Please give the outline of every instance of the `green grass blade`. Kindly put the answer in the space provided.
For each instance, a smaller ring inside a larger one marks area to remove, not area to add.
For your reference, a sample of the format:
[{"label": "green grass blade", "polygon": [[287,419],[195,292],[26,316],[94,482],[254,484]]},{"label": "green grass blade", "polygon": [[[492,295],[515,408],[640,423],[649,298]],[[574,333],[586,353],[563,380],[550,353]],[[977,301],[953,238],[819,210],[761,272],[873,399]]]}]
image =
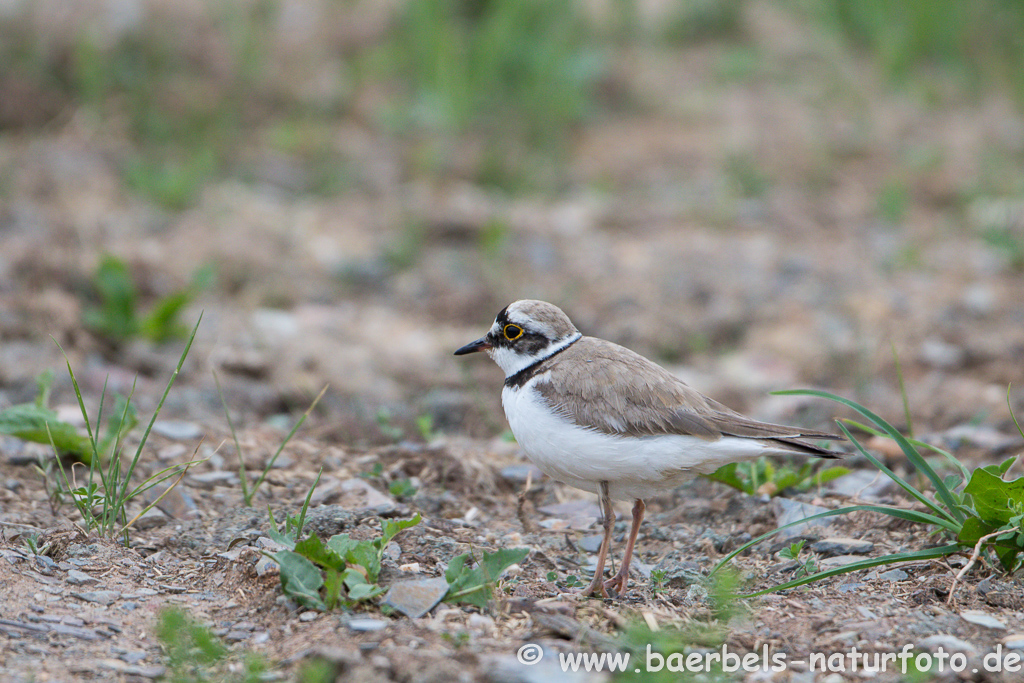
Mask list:
[{"label": "green grass blade", "polygon": [[959,521],[951,513],[929,499],[922,493],[896,474],[864,448],[851,434],[844,424],[838,423],[840,428],[861,454],[865,457],[876,467],[913,497],[937,514],[953,522]]},{"label": "green grass blade", "polygon": [[322,474],[322,466],[319,471],[316,479],[307,494],[302,507],[296,530],[296,539],[300,538],[302,533],[308,508],[313,494],[320,481]]},{"label": "green grass blade", "polygon": [[897,553],[860,561],[807,576],[752,593],[740,595],[736,597],[749,598],[796,587],[828,578],[878,566],[939,558],[964,550],[957,543],[942,546],[904,553]]},{"label": "green grass blade", "polygon": [[1007,403],[1010,414],[1013,421],[1020,435],[1024,438],[1024,430],[1021,426],[1016,417],[1012,406],[1011,397],[1011,391],[1012,383],[1009,383],[1007,390]]},{"label": "green grass blade", "polygon": [[896,441],[907,457],[919,471],[923,472],[932,483],[938,497],[952,516],[962,523],[965,519],[957,506],[957,502],[955,497],[945,484],[942,479],[900,432],[879,416],[865,407],[853,401],[828,392],[817,390],[789,390],[772,393],[783,395],[804,395],[824,398],[845,405],[859,413],[881,428],[885,433]]},{"label": "green grass blade", "polygon": [[763,534],[749,541],[730,553],[717,564],[708,575],[711,576],[735,557],[763,541],[775,535],[781,530],[807,522],[857,511],[867,511],[879,513],[892,517],[917,523],[935,525],[945,529],[955,534],[959,532],[959,526],[947,519],[919,511],[880,505],[865,504],[839,508],[809,516],[784,525]]},{"label": "green grass blade", "polygon": [[128,493],[129,481],[137,465],[152,429],[159,415],[173,385],[180,372],[194,340],[203,316],[202,311],[192,330],[184,349],[160,399],[136,449],[135,454],[129,466],[117,495],[118,500],[124,502],[129,500]]},{"label": "green grass blade", "polygon": [[[966,466],[962,463],[951,453],[935,445],[913,438],[908,438],[907,441],[917,447],[930,450],[942,456],[951,465],[958,470],[965,481],[969,479],[970,472]],[[888,434],[870,426],[849,418],[840,418],[840,421],[853,426],[860,430],[880,438],[889,438]]]},{"label": "green grass blade", "polygon": [[899,358],[894,341],[892,343],[892,350],[904,411],[908,435],[912,438],[914,433],[911,412],[903,375]]},{"label": "green grass blade", "polygon": [[226,420],[228,425],[234,442],[239,463],[239,476],[245,505],[251,508],[253,494],[248,487],[245,463],[240,445],[234,425],[223,393],[218,374],[214,370],[213,375],[221,403],[225,413]]},{"label": "green grass blade", "polygon": [[259,488],[265,479],[272,466],[287,444],[309,416],[326,392],[328,387],[326,384],[319,394],[297,422],[282,442],[274,454],[268,461],[263,470],[260,476],[254,484],[252,490],[254,494]]}]

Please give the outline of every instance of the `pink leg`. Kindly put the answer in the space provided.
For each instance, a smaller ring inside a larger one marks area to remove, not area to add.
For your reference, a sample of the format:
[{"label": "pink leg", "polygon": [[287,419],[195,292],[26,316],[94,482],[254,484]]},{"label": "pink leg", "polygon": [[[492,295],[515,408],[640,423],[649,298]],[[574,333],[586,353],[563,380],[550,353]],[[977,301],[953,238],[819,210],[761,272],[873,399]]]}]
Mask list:
[{"label": "pink leg", "polygon": [[632,524],[625,550],[624,557],[619,570],[613,578],[604,583],[605,588],[613,591],[619,595],[625,592],[628,582],[629,569],[634,546],[645,511],[645,503],[641,500],[636,498],[632,511]]},{"label": "pink leg", "polygon": [[581,591],[582,596],[591,596],[596,593],[603,597],[608,597],[603,576],[604,568],[611,542],[614,523],[614,512],[608,490],[608,482],[600,482],[600,503],[604,519],[604,537],[601,544],[593,580],[590,585]]}]

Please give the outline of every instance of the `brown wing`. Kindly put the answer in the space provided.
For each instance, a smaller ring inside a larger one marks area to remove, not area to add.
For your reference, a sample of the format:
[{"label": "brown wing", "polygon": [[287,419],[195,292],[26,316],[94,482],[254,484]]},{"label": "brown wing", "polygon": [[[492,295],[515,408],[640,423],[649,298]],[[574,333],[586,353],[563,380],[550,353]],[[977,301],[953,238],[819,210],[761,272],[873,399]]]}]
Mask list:
[{"label": "brown wing", "polygon": [[549,403],[579,424],[589,426],[604,433],[643,436],[676,434],[693,436],[713,442],[725,435],[774,441],[782,448],[823,455],[830,451],[802,442],[801,438],[835,439],[840,437],[823,432],[760,422],[746,417],[701,394],[658,365],[625,348],[600,339],[584,337],[545,364],[543,370],[556,370],[569,380],[559,387],[548,381],[541,381],[535,387]]}]

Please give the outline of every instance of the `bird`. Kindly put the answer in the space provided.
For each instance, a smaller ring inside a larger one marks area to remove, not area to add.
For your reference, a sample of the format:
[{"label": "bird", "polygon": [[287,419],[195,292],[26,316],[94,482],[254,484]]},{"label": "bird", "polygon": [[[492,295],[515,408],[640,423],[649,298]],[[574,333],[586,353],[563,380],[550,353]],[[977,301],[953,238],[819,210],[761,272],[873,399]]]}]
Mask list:
[{"label": "bird", "polygon": [[[455,350],[456,357],[483,351],[505,372],[501,403],[513,435],[528,459],[550,478],[576,488],[598,494],[602,512],[604,533],[592,582],[580,592],[585,596],[621,596],[626,592],[631,558],[646,508],[645,499],[668,490],[700,474],[708,474],[729,463],[755,460],[761,456],[801,454],[829,458],[842,455],[814,442],[842,439],[827,432],[768,423],[751,419],[702,394],[658,364],[616,343],[583,335],[559,307],[541,300],[515,300],[499,312],[486,335]],[[619,571],[604,581],[604,566],[610,550],[614,517],[613,500],[633,501],[632,522]]]}]

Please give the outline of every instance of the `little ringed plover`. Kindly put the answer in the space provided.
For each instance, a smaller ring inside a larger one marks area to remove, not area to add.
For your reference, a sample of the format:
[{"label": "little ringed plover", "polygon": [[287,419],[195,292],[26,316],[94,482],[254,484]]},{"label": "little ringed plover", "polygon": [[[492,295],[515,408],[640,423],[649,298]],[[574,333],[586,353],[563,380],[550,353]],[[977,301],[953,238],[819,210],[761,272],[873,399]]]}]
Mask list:
[{"label": "little ringed plover", "polygon": [[[697,392],[656,363],[612,342],[582,335],[561,308],[539,300],[519,300],[502,310],[485,336],[456,350],[457,356],[485,350],[506,374],[501,402],[513,434],[528,458],[549,477],[577,488],[599,494],[605,529],[593,580],[582,594],[607,596],[610,589],[621,595],[627,585],[631,555],[645,511],[644,499],[660,491],[669,490],[700,473],[710,473],[727,463],[754,460],[763,455],[805,454],[833,459],[839,455],[807,440],[842,438],[825,432],[766,423],[750,419]],[[604,566],[610,546],[614,517],[611,499],[634,501],[631,528],[620,569],[613,578],[604,581]]]}]

